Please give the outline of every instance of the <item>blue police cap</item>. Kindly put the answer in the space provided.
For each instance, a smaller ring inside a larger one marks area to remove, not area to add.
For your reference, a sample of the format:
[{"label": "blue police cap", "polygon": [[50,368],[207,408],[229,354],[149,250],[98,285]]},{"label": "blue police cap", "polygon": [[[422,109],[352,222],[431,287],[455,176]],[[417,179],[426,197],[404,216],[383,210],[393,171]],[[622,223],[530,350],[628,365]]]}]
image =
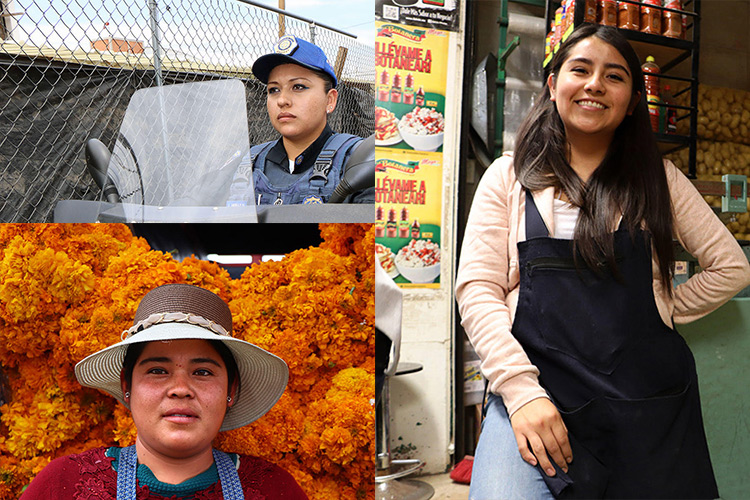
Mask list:
[{"label": "blue police cap", "polygon": [[333,79],[334,88],[337,84],[337,78],[324,53],[319,47],[305,40],[290,35],[286,35],[278,40],[274,48],[274,53],[264,55],[257,59],[252,66],[252,70],[257,79],[267,85],[270,73],[276,66],[289,63],[296,64],[309,69],[325,72]]}]

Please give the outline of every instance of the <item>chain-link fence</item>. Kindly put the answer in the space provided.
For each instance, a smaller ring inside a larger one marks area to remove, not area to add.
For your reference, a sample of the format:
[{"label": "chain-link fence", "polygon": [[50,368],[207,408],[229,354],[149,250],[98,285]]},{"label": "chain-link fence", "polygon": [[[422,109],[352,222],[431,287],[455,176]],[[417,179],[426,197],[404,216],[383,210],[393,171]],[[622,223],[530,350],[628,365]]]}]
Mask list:
[{"label": "chain-link fence", "polygon": [[367,136],[374,132],[374,50],[349,36],[308,21],[277,13],[239,0],[3,0],[0,21],[0,222],[51,222],[57,200],[99,198],[100,191],[86,171],[84,148],[86,140],[98,137],[112,150],[129,99],[136,90],[153,86],[236,77],[245,83],[250,145],[278,137],[268,121],[265,104],[265,86],[254,78],[250,69],[256,58],[271,51],[281,32],[309,40],[322,48],[340,77],[338,107],[328,121],[335,131]]}]

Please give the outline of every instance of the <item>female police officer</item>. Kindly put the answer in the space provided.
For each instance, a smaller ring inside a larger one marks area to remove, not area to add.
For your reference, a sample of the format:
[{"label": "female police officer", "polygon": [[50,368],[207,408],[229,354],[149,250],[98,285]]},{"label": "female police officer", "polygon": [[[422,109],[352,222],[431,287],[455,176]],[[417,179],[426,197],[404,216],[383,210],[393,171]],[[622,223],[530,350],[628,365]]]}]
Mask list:
[{"label": "female police officer", "polygon": [[[284,36],[275,44],[274,53],[263,55],[253,65],[252,71],[258,79],[267,85],[267,109],[273,128],[281,134],[281,139],[254,146],[251,151],[255,204],[293,204],[326,203],[344,174],[344,163],[363,139],[354,135],[334,133],[327,123],[327,117],[336,107],[338,95],[337,79],[322,50],[314,44],[293,36]],[[374,186],[350,195],[345,201],[357,203],[374,203]],[[242,175],[242,167],[237,174]]]}]

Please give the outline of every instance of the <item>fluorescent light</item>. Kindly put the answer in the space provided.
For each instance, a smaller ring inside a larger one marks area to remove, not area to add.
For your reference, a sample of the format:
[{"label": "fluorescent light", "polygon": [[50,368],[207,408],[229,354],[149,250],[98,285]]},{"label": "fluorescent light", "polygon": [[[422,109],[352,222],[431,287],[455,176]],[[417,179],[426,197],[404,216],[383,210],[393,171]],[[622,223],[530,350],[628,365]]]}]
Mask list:
[{"label": "fluorescent light", "polygon": [[251,264],[253,260],[253,255],[228,255],[212,254],[208,254],[207,257],[208,260],[216,262],[220,264]]},{"label": "fluorescent light", "polygon": [[[256,256],[252,255],[224,255],[212,253],[206,256],[206,259],[211,261],[226,265],[248,265],[252,264]],[[265,262],[268,261],[281,261],[286,255],[278,255],[270,254],[270,255],[261,255],[261,261]]]}]

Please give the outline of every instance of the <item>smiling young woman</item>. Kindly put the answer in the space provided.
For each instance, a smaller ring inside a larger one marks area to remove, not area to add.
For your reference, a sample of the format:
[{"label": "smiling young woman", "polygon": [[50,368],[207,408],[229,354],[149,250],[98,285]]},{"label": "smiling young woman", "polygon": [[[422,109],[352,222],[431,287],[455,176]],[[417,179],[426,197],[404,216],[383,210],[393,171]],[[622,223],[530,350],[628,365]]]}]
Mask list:
[{"label": "smiling young woman", "polygon": [[[457,278],[456,295],[464,327],[480,358],[491,391],[473,465],[470,498],[718,498],[703,427],[695,366],[690,350],[673,326],[708,314],[750,283],[750,265],[734,239],[682,173],[660,156],[650,125],[638,58],[624,37],[612,27],[585,24],[574,32],[553,59],[547,84],[517,134],[516,151],[497,159],[484,175],[475,194],[466,229]],[[703,270],[680,286],[672,288],[673,236],[700,261]]]},{"label": "smiling young woman", "polygon": [[624,57],[610,44],[596,37],[590,37],[573,46],[569,56],[556,72],[549,75],[547,84],[550,92],[550,101],[555,102],[559,114],[563,122],[569,145],[569,164],[582,180],[586,181],[602,161],[617,129],[627,115],[631,115],[640,97],[640,91],[634,89],[633,80]]},{"label": "smiling young woman", "polygon": [[224,453],[211,447],[218,432],[242,427],[261,417],[279,400],[287,384],[288,370],[283,360],[247,342],[231,337],[232,319],[228,306],[213,292],[189,285],[171,284],[157,287],[143,297],[136,312],[133,327],[123,333],[124,340],[89,356],[76,365],[76,377],[82,385],[100,389],[110,394],[130,409],[137,431],[136,444],[126,448],[100,448],[54,460],[33,480],[21,497],[26,500],[109,498],[132,499],[198,498],[203,499],[275,498],[303,499],[307,497],[288,472],[261,458]]}]

